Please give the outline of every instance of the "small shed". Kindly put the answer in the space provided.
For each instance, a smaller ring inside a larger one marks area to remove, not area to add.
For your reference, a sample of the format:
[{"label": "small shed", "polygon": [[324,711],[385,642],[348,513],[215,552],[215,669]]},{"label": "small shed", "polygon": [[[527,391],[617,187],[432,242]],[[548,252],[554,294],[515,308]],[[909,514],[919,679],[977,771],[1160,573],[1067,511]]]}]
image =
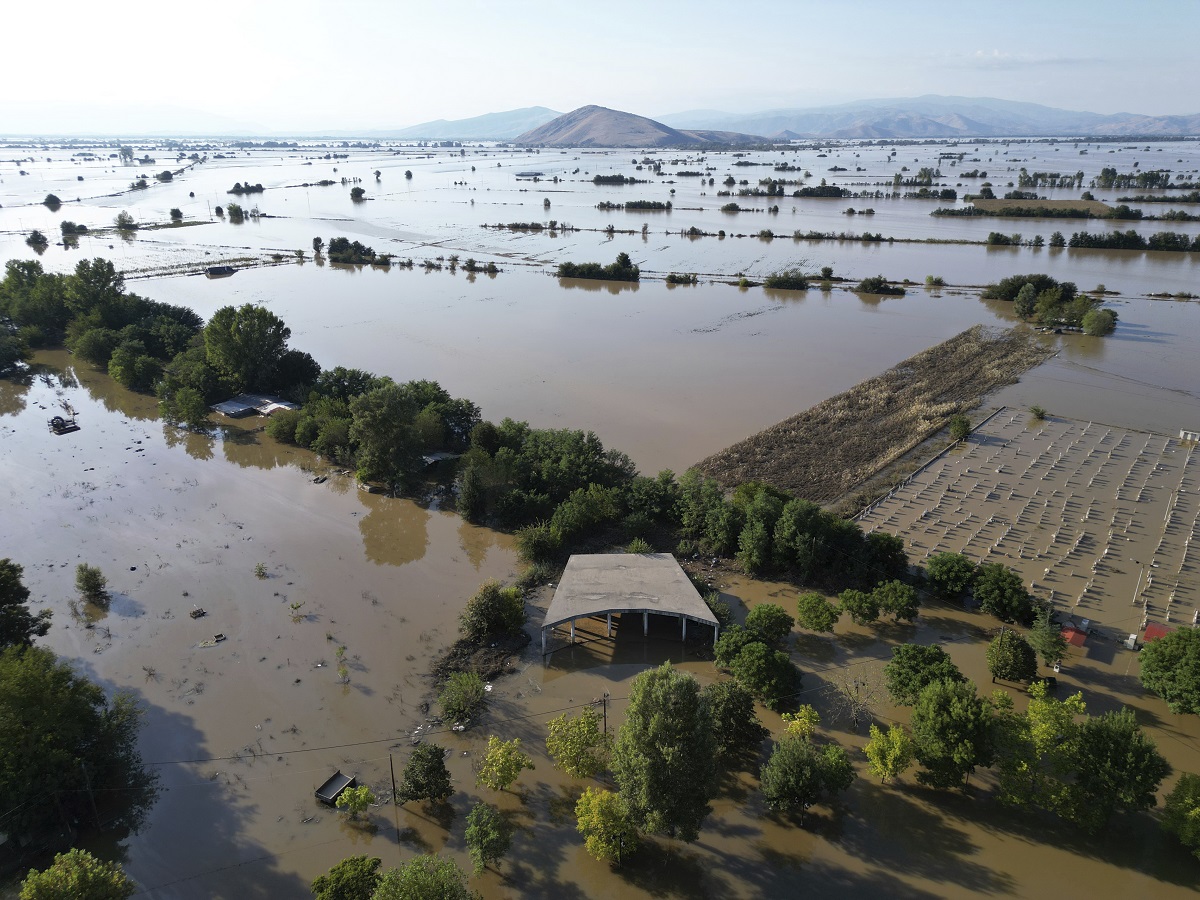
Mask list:
[{"label": "small shed", "polygon": [[1061,631],[1061,635],[1070,646],[1081,647],[1085,645],[1087,635],[1087,631],[1070,624]]},{"label": "small shed", "polygon": [[329,806],[335,806],[338,798],[346,790],[357,786],[356,777],[344,775],[339,769],[315,791],[315,795],[319,801]]},{"label": "small shed", "polygon": [[1200,442],[1200,431],[1185,429],[1180,429],[1179,438],[1181,441]]},{"label": "small shed", "polygon": [[1143,641],[1145,644],[1165,636],[1174,630],[1168,626],[1158,623],[1149,623],[1144,630]]},{"label": "small shed", "polygon": [[541,630],[542,652],[546,653],[547,633],[569,621],[573,644],[576,619],[605,615],[607,622],[607,635],[612,636],[612,614],[642,614],[643,634],[648,634],[649,614],[674,616],[681,620],[681,639],[686,640],[688,620],[713,627],[714,644],[719,632],[719,623],[673,555],[664,553],[641,554],[577,554],[570,557],[550,605]]}]

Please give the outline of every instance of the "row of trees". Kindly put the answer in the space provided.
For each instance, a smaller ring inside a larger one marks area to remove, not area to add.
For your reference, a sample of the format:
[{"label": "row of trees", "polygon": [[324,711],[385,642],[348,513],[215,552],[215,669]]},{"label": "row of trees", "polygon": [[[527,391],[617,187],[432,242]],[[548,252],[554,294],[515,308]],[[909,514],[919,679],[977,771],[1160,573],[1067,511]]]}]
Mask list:
[{"label": "row of trees", "polygon": [[[1015,712],[1010,696],[1000,691],[983,698],[940,647],[907,644],[897,647],[884,670],[887,688],[896,704],[912,707],[910,731],[895,725],[886,733],[873,726],[866,751],[872,772],[885,781],[898,776],[915,761],[922,767],[915,777],[920,783],[939,788],[963,787],[978,767],[992,767],[997,779],[999,800],[1009,805],[1053,813],[1091,833],[1098,832],[1115,812],[1148,809],[1155,805],[1155,793],[1170,769],[1151,739],[1143,733],[1130,709],[1089,716],[1080,693],[1061,701],[1051,697],[1045,682],[1035,682],[1029,687],[1030,701],[1025,713]],[[992,643],[987,657],[994,673],[1012,660],[1019,637],[1004,631]]]},{"label": "row of trees", "polygon": [[559,264],[557,271],[558,277],[635,282],[639,281],[640,273],[639,267],[633,264],[631,259],[627,253],[618,253],[616,260],[608,266],[593,262],[583,263],[576,263],[566,262]]}]

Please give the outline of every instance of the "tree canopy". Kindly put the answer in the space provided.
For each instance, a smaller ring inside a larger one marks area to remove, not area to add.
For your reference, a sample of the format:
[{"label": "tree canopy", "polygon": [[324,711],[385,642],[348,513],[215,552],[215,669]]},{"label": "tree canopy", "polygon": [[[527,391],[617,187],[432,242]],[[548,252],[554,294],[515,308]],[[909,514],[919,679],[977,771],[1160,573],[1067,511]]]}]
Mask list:
[{"label": "tree canopy", "polygon": [[711,715],[695,680],[666,664],[642,673],[634,679],[626,718],[619,731],[613,753],[613,771],[634,823],[644,830],[692,841],[698,837],[700,826],[709,813],[716,777],[716,742],[713,734]]},{"label": "tree canopy", "polygon": [[406,803],[415,800],[440,800],[449,797],[453,792],[450,776],[444,760],[445,750],[439,746],[433,743],[420,745],[415,748],[404,768],[398,792],[399,802]]},{"label": "tree canopy", "polygon": [[131,696],[120,693],[109,701],[101,689],[45,648],[16,646],[0,651],[0,793],[13,810],[3,824],[11,839],[33,838],[60,830],[63,816],[90,822],[96,820],[87,789],[89,785],[104,820],[136,831],[154,797],[157,776],[144,769],[136,746],[140,709]]},{"label": "tree canopy", "polygon": [[264,307],[246,304],[240,307],[227,306],[217,309],[203,331],[208,363],[230,380],[238,391],[272,391],[276,387],[274,377],[287,349],[291,331],[280,318]]},{"label": "tree canopy", "polygon": [[326,873],[319,876],[312,882],[311,889],[315,900],[371,900],[379,884],[381,877],[379,872],[382,862],[380,858],[359,855],[346,858],[336,864]]},{"label": "tree canopy", "polygon": [[1141,683],[1165,701],[1172,712],[1178,714],[1200,714],[1200,629],[1180,628],[1144,645],[1139,655]]},{"label": "tree canopy", "polygon": [[929,646],[913,643],[903,643],[898,647],[892,647],[892,659],[883,669],[883,678],[892,699],[901,706],[911,707],[928,684],[948,679],[954,682],[961,682],[962,674],[947,652],[940,647]]},{"label": "tree canopy", "polygon": [[761,788],[767,807],[786,814],[803,813],[809,806],[845,791],[853,782],[853,769],[845,750],[835,745],[817,747],[810,739],[794,736],[785,736],[775,747],[760,776]]},{"label": "tree canopy", "polygon": [[592,706],[583,708],[577,716],[569,718],[566,712],[548,722],[547,750],[556,767],[575,778],[592,778],[603,768],[607,761],[610,741],[608,736],[602,732],[599,715]]},{"label": "tree canopy", "polygon": [[964,786],[977,765],[989,765],[992,758],[990,738],[990,709],[987,703],[976,695],[976,687],[972,682],[947,679],[931,682],[922,690],[913,708],[911,724],[917,759],[923,768],[916,776],[919,782],[933,787],[946,788]]},{"label": "tree canopy", "polygon": [[467,876],[452,860],[433,854],[421,854],[383,874],[371,900],[475,900],[479,896],[467,887]]},{"label": "tree canopy", "polygon": [[638,833],[632,822],[628,806],[619,794],[601,789],[589,788],[584,791],[576,805],[577,830],[584,838],[587,852],[596,859],[620,863],[623,854],[634,851],[638,844]]},{"label": "tree canopy", "polygon": [[53,864],[43,871],[31,870],[21,885],[20,900],[125,900],[135,892],[137,886],[125,873],[119,864],[98,859],[84,849],[75,848],[56,855]]},{"label": "tree canopy", "polygon": [[986,652],[988,668],[994,680],[1028,682],[1036,675],[1037,663],[1035,651],[1023,637],[1010,629],[1004,628],[990,643]]}]

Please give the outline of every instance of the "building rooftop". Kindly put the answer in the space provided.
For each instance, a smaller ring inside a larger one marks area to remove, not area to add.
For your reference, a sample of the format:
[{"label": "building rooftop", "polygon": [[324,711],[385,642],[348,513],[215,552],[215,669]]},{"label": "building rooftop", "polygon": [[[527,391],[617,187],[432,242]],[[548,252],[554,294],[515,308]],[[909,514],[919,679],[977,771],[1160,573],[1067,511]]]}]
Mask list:
[{"label": "building rooftop", "polygon": [[674,557],[665,553],[644,554],[577,554],[570,557],[547,613],[543,629],[576,619],[611,613],[652,613],[683,617],[716,627],[718,622]]}]

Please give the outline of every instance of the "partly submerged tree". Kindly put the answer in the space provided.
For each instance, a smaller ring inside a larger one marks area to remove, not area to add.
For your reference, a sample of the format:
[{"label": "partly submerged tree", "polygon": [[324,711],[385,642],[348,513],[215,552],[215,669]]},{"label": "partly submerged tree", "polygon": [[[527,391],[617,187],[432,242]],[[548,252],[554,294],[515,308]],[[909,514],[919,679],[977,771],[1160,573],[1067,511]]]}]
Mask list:
[{"label": "partly submerged tree", "polygon": [[486,803],[477,803],[468,815],[465,839],[474,867],[475,875],[481,875],[487,865],[500,861],[509,850],[513,834],[513,826],[500,813],[496,807]]},{"label": "partly submerged tree", "polygon": [[1144,645],[1139,656],[1141,684],[1164,699],[1171,711],[1177,714],[1200,714],[1200,629],[1180,628]]},{"label": "partly submerged tree", "polygon": [[450,776],[444,760],[445,750],[436,744],[422,744],[415,748],[404,768],[401,783],[398,790],[398,799],[401,804],[416,800],[441,800],[450,796],[453,792]]},{"label": "partly submerged tree", "polygon": [[986,655],[988,667],[993,680],[1029,682],[1036,675],[1037,663],[1035,651],[1027,641],[1013,630],[1005,628],[989,643]]},{"label": "partly submerged tree", "polygon": [[547,750],[556,767],[574,778],[593,778],[607,763],[610,743],[609,736],[601,731],[601,718],[593,706],[583,707],[578,716],[570,717],[565,713],[548,722]]},{"label": "partly submerged tree", "polygon": [[915,777],[923,784],[938,788],[964,787],[977,765],[989,765],[992,759],[992,747],[990,737],[991,711],[989,705],[977,695],[973,682],[946,679],[930,683],[921,692],[913,708],[911,724],[916,756],[923,768]]},{"label": "partly submerged tree", "polygon": [[620,794],[601,789],[589,788],[584,791],[576,805],[577,831],[584,837],[586,850],[593,858],[620,864],[623,855],[636,849],[639,841],[638,832],[632,821],[629,809]]},{"label": "partly submerged tree", "polygon": [[75,848],[56,855],[53,864],[43,871],[31,870],[21,885],[20,900],[125,900],[135,893],[136,886],[118,863],[100,860],[84,849]]},{"label": "partly submerged tree", "polygon": [[630,703],[613,750],[613,771],[634,823],[643,829],[692,842],[698,837],[700,826],[709,813],[716,780],[716,742],[713,734],[711,715],[696,680],[666,664],[640,674],[633,680]]},{"label": "partly submerged tree", "polygon": [[869,730],[870,739],[863,749],[868,760],[868,770],[885,783],[903,774],[912,764],[915,753],[915,747],[911,737],[901,725],[891,725],[886,732],[872,724]]},{"label": "partly submerged tree", "polygon": [[0,791],[7,805],[3,827],[10,839],[22,844],[60,831],[64,819],[91,824],[108,823],[115,828],[138,829],[155,795],[157,776],[144,768],[136,743],[142,712],[131,695],[119,693],[110,700],[99,687],[43,647],[12,646],[0,652]]},{"label": "partly submerged tree", "polygon": [[829,799],[847,790],[853,782],[853,768],[844,749],[835,745],[817,746],[808,739],[786,735],[775,747],[760,776],[762,792],[768,808],[789,815],[801,814],[815,803]]},{"label": "partly submerged tree", "polygon": [[493,734],[488,740],[487,750],[477,774],[476,785],[485,785],[495,790],[506,790],[519,776],[524,769],[534,770],[533,760],[522,749],[519,737],[506,742]]},{"label": "partly submerged tree", "polygon": [[382,862],[380,858],[361,855],[346,858],[336,864],[326,873],[319,876],[312,882],[311,889],[315,900],[372,900],[381,879],[380,870]]},{"label": "partly submerged tree", "polygon": [[467,875],[450,859],[433,854],[424,854],[415,857],[383,874],[371,900],[475,900],[479,896],[467,888]]},{"label": "partly submerged tree", "polygon": [[1200,776],[1192,773],[1184,773],[1177,784],[1167,796],[1165,803],[1162,824],[1163,829],[1172,834],[1200,860]]}]

